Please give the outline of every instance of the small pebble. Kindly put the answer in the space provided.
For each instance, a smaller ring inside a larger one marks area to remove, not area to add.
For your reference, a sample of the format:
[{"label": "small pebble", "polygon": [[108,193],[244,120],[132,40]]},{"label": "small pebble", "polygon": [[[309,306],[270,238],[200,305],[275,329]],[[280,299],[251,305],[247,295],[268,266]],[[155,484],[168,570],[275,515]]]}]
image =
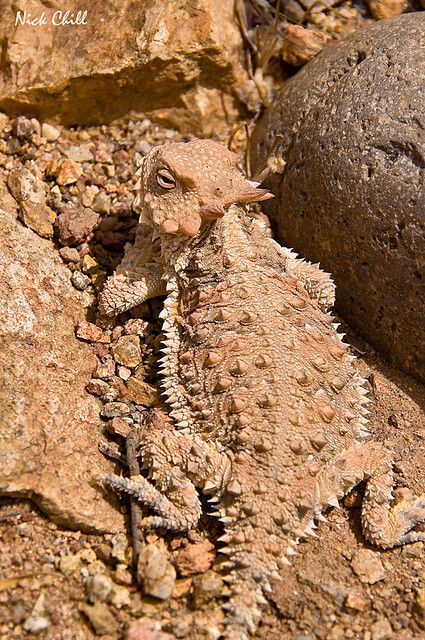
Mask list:
[{"label": "small pebble", "polygon": [[176,573],[175,569],[169,560],[169,555],[162,540],[155,543],[148,544],[142,548],[139,555],[137,567],[137,579],[142,585],[144,593],[162,600],[168,599],[172,593],[176,578]]},{"label": "small pebble", "polygon": [[109,577],[99,574],[88,577],[85,584],[88,598],[91,603],[98,601],[104,602],[108,600],[108,598],[112,591],[114,586],[112,581]]},{"label": "small pebble", "polygon": [[123,564],[128,564],[130,560],[131,556],[131,551],[128,544],[127,537],[123,534],[115,534],[111,540],[112,546],[111,553],[111,557]]},{"label": "small pebble", "polygon": [[106,382],[100,379],[93,378],[86,386],[86,390],[93,395],[102,396],[109,391],[109,384]]},{"label": "small pebble", "polygon": [[284,30],[284,40],[281,54],[284,61],[295,67],[299,67],[305,64],[321,52],[324,46],[330,39],[319,31],[314,31],[298,25],[288,25]]},{"label": "small pebble", "polygon": [[94,198],[92,206],[93,210],[99,213],[109,214],[111,207],[111,197],[104,192],[99,192]]},{"label": "small pebble", "polygon": [[45,596],[42,592],[38,597],[35,603],[32,611],[30,616],[26,619],[24,623],[23,628],[30,633],[36,634],[42,631],[50,626],[50,620],[46,617],[45,612]]},{"label": "small pebble", "polygon": [[361,611],[365,609],[367,605],[367,601],[365,597],[360,592],[354,591],[350,591],[347,596],[344,603],[347,608],[352,609],[357,611]]},{"label": "small pebble", "polygon": [[111,380],[115,374],[115,363],[112,358],[107,356],[101,360],[103,361],[98,363],[92,375],[93,378],[98,378],[104,380]]},{"label": "small pebble", "polygon": [[215,547],[209,540],[205,539],[194,544],[190,544],[175,553],[173,559],[174,565],[181,576],[188,576],[193,574],[206,572],[211,566],[215,558]]},{"label": "small pebble", "polygon": [[93,627],[97,635],[112,634],[112,635],[117,633],[119,628],[118,622],[106,604],[102,602],[96,602],[94,605],[82,604],[79,609],[86,615]]},{"label": "small pebble", "polygon": [[73,160],[67,159],[59,163],[58,169],[56,170],[54,174],[56,178],[56,182],[61,186],[71,185],[75,183],[81,175],[83,171],[81,165]]},{"label": "small pebble", "polygon": [[127,335],[119,338],[112,348],[114,358],[118,363],[131,368],[135,367],[141,362],[141,350],[139,337],[135,335]]},{"label": "small pebble", "polygon": [[192,593],[195,607],[199,608],[221,594],[223,589],[223,580],[221,576],[212,571],[207,571],[206,573],[196,576],[193,580],[193,591]]},{"label": "small pebble", "polygon": [[161,627],[159,623],[146,617],[132,622],[131,623],[126,631],[125,640],[174,640],[173,637],[160,631]]},{"label": "small pebble", "polygon": [[400,15],[405,12],[411,10],[411,3],[407,0],[367,0],[370,12],[375,20],[380,20],[391,17]]},{"label": "small pebble", "polygon": [[148,142],[144,140],[142,140],[137,143],[136,144],[134,148],[136,152],[140,153],[142,156],[146,156],[151,150],[152,149],[152,145]]},{"label": "small pebble", "polygon": [[72,204],[66,204],[57,219],[57,224],[59,239],[60,243],[64,245],[80,245],[95,228],[100,220],[100,215],[88,208],[84,208],[78,207]]},{"label": "small pebble", "polygon": [[21,140],[30,139],[34,133],[39,133],[39,124],[37,120],[33,119],[29,119],[24,116],[18,116],[13,123],[13,131],[16,136]]},{"label": "small pebble", "polygon": [[86,275],[77,270],[75,271],[74,271],[71,277],[71,281],[74,287],[80,291],[84,291],[88,286],[91,282],[90,278]]},{"label": "small pebble", "polygon": [[47,238],[52,238],[54,230],[53,225],[56,219],[56,213],[51,208],[44,204],[35,203],[28,200],[21,203],[20,216],[24,224],[40,236]]},{"label": "small pebble", "polygon": [[80,258],[79,251],[75,248],[65,246],[59,249],[59,253],[64,261],[67,263],[71,262],[75,263],[79,262]]},{"label": "small pebble", "polygon": [[53,125],[46,123],[42,123],[41,128],[41,133],[42,137],[46,139],[47,141],[52,142],[57,140],[61,134],[60,130],[53,126]]},{"label": "small pebble", "polygon": [[130,410],[128,405],[122,402],[107,402],[103,407],[100,413],[101,413],[102,417],[109,418],[119,417],[128,414]]},{"label": "small pebble", "polygon": [[125,585],[131,585],[133,580],[131,572],[128,570],[127,565],[123,564],[118,564],[115,570],[114,575],[114,579],[118,584]]},{"label": "small pebble", "polygon": [[32,615],[26,619],[23,625],[24,630],[30,633],[37,634],[46,629],[50,626],[50,622],[48,618],[41,616],[36,616]]},{"label": "small pebble", "polygon": [[72,160],[79,163],[86,162],[93,162],[93,154],[90,150],[88,146],[83,144],[84,145],[73,145],[64,150],[64,153],[68,159]]},{"label": "small pebble", "polygon": [[128,436],[131,431],[131,425],[125,420],[121,418],[117,417],[107,423],[105,427],[108,432],[114,435],[118,435],[124,438]]},{"label": "small pebble", "polygon": [[387,618],[382,618],[374,622],[371,626],[371,640],[393,640],[393,631],[390,623]]},{"label": "small pebble", "polygon": [[374,584],[385,579],[385,570],[382,561],[376,552],[368,549],[359,549],[353,557],[351,564],[354,571],[361,581],[361,582],[369,584]]},{"label": "small pebble", "polygon": [[131,319],[126,322],[124,326],[124,330],[126,334],[131,335],[135,335],[144,336],[149,325],[149,323],[139,318],[134,318],[136,319]]},{"label": "small pebble", "polygon": [[131,370],[126,367],[122,366],[119,366],[118,369],[118,374],[121,379],[125,381],[126,381],[130,378],[131,374]]},{"label": "small pebble", "polygon": [[130,377],[127,381],[127,388],[130,397],[136,404],[140,404],[147,407],[152,407],[158,404],[160,397],[158,389],[147,383],[134,377]]},{"label": "small pebble", "polygon": [[60,559],[59,564],[59,569],[64,575],[68,577],[74,573],[79,569],[80,563],[80,557],[77,555],[65,555]]},{"label": "small pebble", "polygon": [[104,337],[102,329],[96,325],[87,321],[83,321],[76,327],[76,334],[77,338],[87,341],[91,342],[95,342],[100,340]]}]

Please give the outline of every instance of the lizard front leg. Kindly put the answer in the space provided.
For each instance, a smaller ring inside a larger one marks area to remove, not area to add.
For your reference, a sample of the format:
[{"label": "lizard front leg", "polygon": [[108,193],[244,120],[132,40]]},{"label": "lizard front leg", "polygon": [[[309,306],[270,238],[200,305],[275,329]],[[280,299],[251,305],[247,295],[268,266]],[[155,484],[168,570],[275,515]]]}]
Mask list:
[{"label": "lizard front leg", "polygon": [[162,278],[163,274],[163,266],[156,264],[149,264],[144,267],[137,270],[137,275],[130,272],[119,273],[110,277],[107,281],[105,287],[100,296],[99,303],[99,313],[100,317],[115,316],[136,306],[151,298],[166,294],[166,285]]},{"label": "lizard front leg", "polygon": [[201,513],[201,507],[196,488],[200,488],[204,492],[212,495],[212,500],[217,500],[227,484],[231,471],[231,463],[229,457],[220,451],[218,447],[203,440],[200,436],[179,432],[169,428],[169,417],[160,410],[153,410],[154,420],[150,420],[141,438],[140,455],[143,465],[148,471],[151,481],[140,475],[129,478],[122,478],[118,476],[106,476],[102,478],[103,482],[113,488],[127,493],[153,509],[158,515],[145,518],[141,523],[144,528],[160,527],[176,530],[187,530],[196,525]]}]

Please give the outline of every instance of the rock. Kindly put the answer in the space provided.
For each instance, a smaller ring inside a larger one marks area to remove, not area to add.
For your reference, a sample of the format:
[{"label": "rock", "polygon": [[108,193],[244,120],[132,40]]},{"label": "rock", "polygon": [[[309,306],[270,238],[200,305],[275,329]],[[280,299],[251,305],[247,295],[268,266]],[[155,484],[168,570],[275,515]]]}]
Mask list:
[{"label": "rock", "polygon": [[69,185],[75,183],[82,174],[82,169],[81,165],[73,160],[67,159],[60,162],[57,169],[54,173],[58,185],[63,186]]},{"label": "rock", "polygon": [[160,631],[161,628],[159,623],[146,617],[132,622],[126,631],[125,640],[175,640],[173,637]]},{"label": "rock", "polygon": [[96,574],[87,578],[85,586],[88,598],[91,603],[95,603],[97,601],[106,602],[113,590],[114,586],[112,581],[109,577],[100,574]]},{"label": "rock", "polygon": [[80,565],[80,557],[77,555],[73,555],[72,554],[68,555],[62,556],[59,562],[59,569],[64,575],[68,577],[77,571]]},{"label": "rock", "polygon": [[162,600],[168,599],[172,593],[176,578],[176,572],[169,560],[169,555],[162,540],[157,543],[151,543],[143,547],[139,555],[137,567],[137,579],[142,585],[144,593]]},{"label": "rock", "polygon": [[367,605],[367,601],[365,597],[361,593],[354,591],[350,591],[347,595],[344,603],[347,608],[352,609],[356,611],[361,611],[365,609]]},{"label": "rock", "polygon": [[102,362],[98,362],[94,372],[93,373],[93,377],[102,379],[107,381],[111,379],[115,374],[115,363],[112,357],[106,357],[102,358]]},{"label": "rock", "polygon": [[283,61],[293,66],[298,67],[303,65],[320,53],[326,43],[331,39],[321,32],[317,31],[297,25],[289,25],[285,27],[283,34],[284,38],[281,54]]},{"label": "rock", "polygon": [[131,319],[126,322],[124,326],[124,330],[126,334],[131,334],[135,335],[144,336],[148,327],[148,323],[140,318],[134,318],[136,319]]},{"label": "rock", "polygon": [[20,216],[25,225],[29,227],[39,235],[48,238],[53,237],[53,224],[56,219],[56,215],[54,211],[45,204],[46,196],[44,183],[27,169],[20,167],[12,170],[8,177],[8,186],[11,194],[20,205]]},{"label": "rock", "polygon": [[41,616],[36,616],[32,615],[26,619],[23,625],[24,630],[32,634],[36,634],[44,630],[50,626],[50,622],[48,618]]},{"label": "rock", "polygon": [[42,123],[41,128],[41,134],[43,138],[50,142],[51,141],[55,141],[60,137],[61,133],[59,129],[52,125],[47,123]]},{"label": "rock", "polygon": [[91,282],[90,278],[86,275],[77,270],[75,271],[74,271],[71,277],[71,281],[74,287],[80,291],[84,291],[88,286]]},{"label": "rock", "polygon": [[360,549],[354,556],[352,560],[352,569],[363,583],[374,584],[385,579],[385,570],[381,560],[375,551],[367,549]]},{"label": "rock", "polygon": [[175,553],[173,559],[174,565],[179,573],[183,577],[199,573],[204,573],[210,568],[215,558],[215,546],[208,540],[206,539],[193,544],[189,544]]},{"label": "rock", "polygon": [[109,391],[109,384],[106,382],[100,379],[93,378],[86,386],[86,390],[90,393],[94,395],[101,396]]},{"label": "rock", "polygon": [[135,367],[141,362],[141,355],[140,340],[137,335],[127,335],[119,338],[112,348],[114,358],[118,363],[131,368]]},{"label": "rock", "polygon": [[196,576],[193,581],[193,598],[195,607],[199,608],[222,594],[223,588],[223,580],[221,576],[212,571],[208,571],[202,575]]},{"label": "rock", "polygon": [[133,578],[131,573],[125,564],[118,564],[114,572],[114,578],[115,582],[121,585],[127,585],[127,586],[132,584]]},{"label": "rock", "polygon": [[122,416],[128,414],[130,410],[128,405],[122,402],[117,402],[111,401],[113,402],[107,402],[103,407],[101,411],[101,415],[106,418],[113,418]]},{"label": "rock", "polygon": [[42,592],[37,599],[35,603],[32,611],[30,616],[26,619],[23,625],[24,630],[30,633],[37,634],[50,626],[50,621],[45,615],[45,596]]},{"label": "rock", "polygon": [[393,640],[394,637],[391,625],[387,618],[382,618],[374,622],[371,626],[371,640]]},{"label": "rock", "polygon": [[87,254],[83,256],[82,264],[82,268],[83,272],[88,274],[92,274],[98,271],[99,269],[99,265],[97,261],[88,254]]},{"label": "rock", "polygon": [[410,1],[408,0],[366,0],[372,15],[376,20],[380,20],[391,17],[400,15],[405,12],[414,10]]},{"label": "rock", "polygon": [[51,208],[44,204],[40,204],[29,201],[25,201],[21,203],[20,216],[25,225],[42,237],[48,238],[52,238],[54,231],[53,224],[56,219],[56,213]]},{"label": "rock", "polygon": [[44,204],[46,196],[45,191],[45,184],[37,177],[26,168],[21,167],[13,169],[9,174],[7,181],[8,187],[12,195],[18,203],[29,201],[40,204]]},{"label": "rock", "polygon": [[13,133],[21,140],[30,139],[33,134],[39,132],[39,122],[35,119],[29,119],[24,116],[20,116],[15,119],[13,126]]},{"label": "rock", "polygon": [[111,612],[106,604],[102,602],[97,602],[93,605],[83,604],[80,607],[80,611],[86,615],[93,627],[97,635],[111,634],[112,635],[117,633],[119,628],[118,622]]},{"label": "rock", "polygon": [[111,557],[123,564],[129,564],[131,556],[131,551],[129,547],[127,538],[123,533],[119,533],[114,535],[112,539],[112,544]]},{"label": "rock", "polygon": [[328,47],[297,74],[286,82],[271,107],[260,120],[253,135],[252,145],[254,169],[262,163],[277,133],[283,137],[263,184],[277,196],[264,204],[264,210],[272,217],[281,241],[314,262],[320,261],[324,269],[332,273],[337,286],[337,310],[346,321],[388,358],[407,372],[425,381],[425,301],[424,288],[425,240],[421,229],[424,223],[425,201],[423,170],[425,165],[424,134],[420,124],[425,118],[424,82],[425,72],[425,51],[420,45],[425,27],[425,13],[416,12],[371,25],[350,36],[342,43]]},{"label": "rock", "polygon": [[82,321],[84,322],[80,322],[76,329],[76,334],[77,338],[90,342],[95,342],[99,341],[103,343],[106,343],[110,341],[109,336],[103,332],[101,328],[94,324],[87,321]]},{"label": "rock", "polygon": [[[225,121],[235,120],[243,106],[240,97],[249,78],[244,63],[243,41],[234,11],[234,0],[198,0],[196,4],[170,0],[159,3],[134,4],[133,0],[122,0],[118,3],[109,1],[90,5],[87,20],[89,25],[53,26],[51,20],[57,5],[35,3],[33,13],[44,11],[49,28],[16,24],[16,6],[3,1],[0,33],[3,44],[3,56],[6,62],[0,74],[0,109],[9,114],[38,114],[43,119],[59,121],[67,125],[105,123],[132,112],[143,113],[191,132],[206,135],[229,128]],[[65,8],[75,14],[82,8],[79,0],[70,0]],[[85,56],[80,55],[82,50],[90,52]]]},{"label": "rock", "polygon": [[71,262],[75,263],[79,262],[80,258],[80,257],[79,253],[77,249],[65,246],[59,249],[59,253],[64,261],[67,263]]},{"label": "rock", "polygon": [[95,197],[93,201],[92,207],[95,212],[109,214],[111,207],[111,197],[104,192],[99,192]]},{"label": "rock", "polygon": [[417,591],[412,611],[416,621],[421,627],[421,628],[425,629],[425,587],[422,587]]},{"label": "rock", "polygon": [[64,245],[76,245],[81,244],[94,229],[97,225],[100,219],[100,215],[89,208],[80,208],[71,204],[65,206],[63,212],[57,217],[57,224],[59,240]]},{"label": "rock", "polygon": [[130,399],[136,403],[149,407],[157,405],[160,400],[160,395],[158,389],[147,383],[134,377],[130,377],[126,384]]},{"label": "rock", "polygon": [[91,150],[90,150],[88,146],[83,144],[84,145],[73,145],[65,149],[64,153],[68,159],[72,160],[79,163],[84,162],[93,162],[93,154]]},{"label": "rock", "polygon": [[123,419],[118,417],[114,418],[105,425],[106,430],[110,433],[114,435],[118,435],[125,438],[128,436],[131,431],[131,425]]},{"label": "rock", "polygon": [[75,339],[74,328],[86,315],[82,296],[73,289],[69,281],[69,271],[48,241],[40,238],[18,223],[4,211],[0,210],[0,243],[3,255],[0,264],[0,303],[3,311],[0,332],[2,356],[0,413],[2,417],[2,445],[0,451],[0,494],[32,498],[49,517],[60,525],[92,531],[120,531],[123,526],[123,517],[103,496],[96,479],[99,475],[111,473],[114,465],[99,454],[97,424],[100,416],[97,401],[84,391],[96,362],[89,346]]}]

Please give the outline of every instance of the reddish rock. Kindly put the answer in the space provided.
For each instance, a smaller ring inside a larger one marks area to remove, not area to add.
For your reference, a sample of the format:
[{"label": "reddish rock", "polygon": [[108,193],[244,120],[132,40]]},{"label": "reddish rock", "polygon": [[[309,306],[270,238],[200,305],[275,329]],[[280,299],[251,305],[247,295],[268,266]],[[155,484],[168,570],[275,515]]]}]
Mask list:
[{"label": "reddish rock", "polygon": [[63,212],[57,218],[57,225],[59,240],[63,245],[76,245],[81,244],[94,229],[97,225],[100,219],[100,215],[91,209],[87,208],[82,209],[73,205],[66,205]]},{"label": "reddish rock", "polygon": [[125,640],[175,640],[174,637],[160,631],[160,624],[151,619],[145,617],[131,623],[127,630],[125,637]]},{"label": "reddish rock", "polygon": [[298,67],[303,65],[320,53],[326,43],[330,41],[330,37],[320,32],[297,25],[288,25],[284,30],[284,39],[281,54],[283,61],[293,66]]},{"label": "reddish rock", "polygon": [[99,475],[111,473],[113,465],[98,452],[99,405],[85,390],[96,361],[89,347],[75,338],[74,328],[85,316],[84,295],[77,292],[70,283],[68,270],[49,241],[40,238],[0,210],[0,239],[3,255],[0,265],[0,300],[4,320],[1,325],[2,356],[0,413],[2,417],[2,444],[0,450],[0,495],[30,497],[54,521],[64,526],[92,531],[117,531],[123,528],[123,516],[105,498],[97,480]]},{"label": "reddish rock", "polygon": [[210,541],[206,539],[193,544],[189,544],[185,547],[174,554],[174,564],[179,574],[184,577],[191,575],[205,572],[211,567],[215,557],[215,547]]}]

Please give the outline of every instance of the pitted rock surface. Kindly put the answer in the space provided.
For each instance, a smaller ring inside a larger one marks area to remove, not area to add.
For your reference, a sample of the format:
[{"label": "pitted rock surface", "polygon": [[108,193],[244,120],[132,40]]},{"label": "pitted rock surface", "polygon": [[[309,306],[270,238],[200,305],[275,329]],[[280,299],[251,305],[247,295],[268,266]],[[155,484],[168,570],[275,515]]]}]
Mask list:
[{"label": "pitted rock surface", "polygon": [[258,124],[253,138],[254,166],[258,166],[266,155],[277,132],[284,137],[276,155],[285,161],[283,169],[268,173],[264,183],[277,197],[264,208],[274,221],[278,236],[284,243],[332,272],[338,291],[337,308],[344,318],[391,361],[421,380],[425,380],[425,271],[425,197],[424,180],[425,158],[425,49],[424,44],[425,14],[418,12],[381,22],[358,32],[339,45],[329,47],[285,84],[272,105]]},{"label": "pitted rock surface", "polygon": [[383,549],[422,539],[423,533],[411,529],[425,518],[425,495],[392,504],[392,454],[379,443],[370,440],[367,425],[367,392],[350,353],[327,310],[333,303],[333,285],[329,275],[271,240],[264,222],[247,214],[238,204],[268,200],[271,195],[257,183],[246,179],[237,168],[237,156],[209,139],[156,147],[145,159],[141,170],[140,191],[133,206],[140,212],[141,227],[138,239],[106,286],[100,305],[102,315],[114,315],[159,294],[167,293],[162,312],[164,338],[159,368],[165,407],[152,410],[141,432],[140,453],[146,475],[104,477],[105,483],[140,500],[153,511],[140,524],[145,529],[157,527],[180,531],[195,527],[203,510],[197,489],[207,495],[225,529],[220,552],[228,556],[225,579],[231,589],[221,638],[246,640],[257,625],[274,577],[281,580],[300,539],[314,534],[322,513],[362,481],[367,482],[362,505],[362,527],[365,538]]},{"label": "pitted rock surface", "polygon": [[75,325],[85,317],[84,297],[72,288],[68,271],[48,241],[40,238],[19,224],[5,210],[0,210],[0,294],[1,304],[0,340],[2,356],[0,403],[1,428],[0,463],[0,495],[31,497],[51,519],[59,524],[88,531],[117,531],[123,528],[123,519],[120,513],[106,501],[96,481],[98,475],[112,469],[112,464],[98,453],[98,439],[99,405],[85,390],[96,361],[88,346],[78,341],[74,334]]}]

